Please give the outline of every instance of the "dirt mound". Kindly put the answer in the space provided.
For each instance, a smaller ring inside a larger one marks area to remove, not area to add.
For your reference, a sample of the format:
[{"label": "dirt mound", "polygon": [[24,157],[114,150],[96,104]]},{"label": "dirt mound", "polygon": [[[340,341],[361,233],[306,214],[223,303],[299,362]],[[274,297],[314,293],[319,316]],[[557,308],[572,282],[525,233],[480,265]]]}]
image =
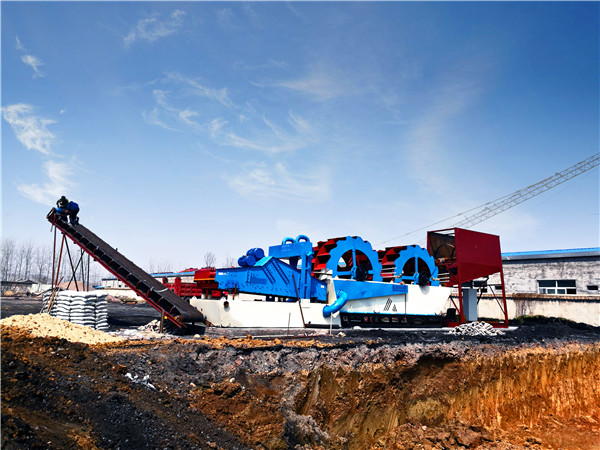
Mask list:
[{"label": "dirt mound", "polygon": [[[2,448],[17,448],[298,448],[359,449],[368,448],[480,448],[484,449],[553,448],[594,448],[600,438],[600,392],[596,386],[600,375],[600,341],[589,334],[584,342],[542,338],[529,343],[531,329],[524,332],[519,344],[515,336],[484,337],[438,336],[432,333],[393,334],[393,339],[366,339],[326,336],[303,339],[260,339],[252,336],[150,341],[133,341],[111,346],[89,346],[55,338],[34,338],[16,328],[2,327]],[[559,328],[552,328],[547,335],[558,335]]]},{"label": "dirt mound", "polygon": [[15,315],[1,320],[0,325],[2,328],[7,327],[17,328],[24,332],[36,337],[53,337],[62,338],[72,342],[77,342],[91,345],[113,343],[124,342],[125,340],[85,326],[75,324],[68,321],[59,319],[44,313],[43,314]]},{"label": "dirt mound", "polygon": [[[131,364],[123,365],[106,351],[118,347],[90,346],[57,338],[32,338],[17,328],[2,327],[2,363],[1,419],[2,423],[1,448],[6,449],[43,448],[142,448],[153,449],[173,448],[182,449],[247,448],[237,439],[206,418],[200,411],[190,408],[187,401],[175,395],[158,380],[150,380],[159,387],[155,390],[133,380],[126,375],[135,369]],[[135,359],[141,359],[145,345],[135,345],[131,348],[139,352]]]}]

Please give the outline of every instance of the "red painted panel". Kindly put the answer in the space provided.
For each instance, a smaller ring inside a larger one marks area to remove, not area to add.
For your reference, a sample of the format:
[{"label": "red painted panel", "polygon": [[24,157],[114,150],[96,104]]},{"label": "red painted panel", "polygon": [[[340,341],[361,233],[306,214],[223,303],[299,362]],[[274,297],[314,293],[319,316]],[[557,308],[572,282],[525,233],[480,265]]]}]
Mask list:
[{"label": "red painted panel", "polygon": [[462,283],[500,272],[502,268],[500,241],[499,236],[464,229],[456,228],[455,234],[456,259],[458,271],[458,276]]}]

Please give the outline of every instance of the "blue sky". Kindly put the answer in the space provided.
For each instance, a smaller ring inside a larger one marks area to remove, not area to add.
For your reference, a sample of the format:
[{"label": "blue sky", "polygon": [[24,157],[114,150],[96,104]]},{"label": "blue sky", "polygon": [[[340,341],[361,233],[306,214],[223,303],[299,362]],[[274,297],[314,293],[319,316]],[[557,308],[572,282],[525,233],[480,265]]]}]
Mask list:
[{"label": "blue sky", "polygon": [[[285,236],[308,235],[313,242],[336,236],[360,235],[376,246],[411,244],[424,240],[425,231],[389,240],[530,185],[599,152],[599,3],[416,3],[394,2],[375,3],[81,2],[2,2],[2,237],[51,243],[46,213],[62,193],[81,204],[80,221],[142,266],[151,261],[170,261],[175,269],[201,265],[204,252],[213,251],[221,264],[253,247],[275,245]],[[599,168],[478,225],[473,229],[499,235],[504,252],[599,246]],[[456,218],[431,228],[452,226]]]}]

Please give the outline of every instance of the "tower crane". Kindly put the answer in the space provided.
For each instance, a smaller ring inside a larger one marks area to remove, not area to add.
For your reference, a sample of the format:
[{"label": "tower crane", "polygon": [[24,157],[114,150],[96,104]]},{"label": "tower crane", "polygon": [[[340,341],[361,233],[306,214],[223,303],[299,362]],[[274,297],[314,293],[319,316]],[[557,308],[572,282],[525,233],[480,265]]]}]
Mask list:
[{"label": "tower crane", "polygon": [[600,152],[574,165],[539,182],[493,201],[487,203],[479,207],[483,209],[465,218],[453,226],[457,228],[469,228],[521,203],[526,201],[573,178],[590,170],[600,164]]},{"label": "tower crane", "polygon": [[[450,228],[469,228],[509,209],[538,195],[588,171],[600,165],[600,153],[597,153],[584,160],[539,182],[519,190],[515,192],[456,215],[404,234],[387,240],[377,244],[380,245],[431,227],[449,220],[456,217],[466,216]],[[464,215],[472,211],[478,211],[468,216]]]}]

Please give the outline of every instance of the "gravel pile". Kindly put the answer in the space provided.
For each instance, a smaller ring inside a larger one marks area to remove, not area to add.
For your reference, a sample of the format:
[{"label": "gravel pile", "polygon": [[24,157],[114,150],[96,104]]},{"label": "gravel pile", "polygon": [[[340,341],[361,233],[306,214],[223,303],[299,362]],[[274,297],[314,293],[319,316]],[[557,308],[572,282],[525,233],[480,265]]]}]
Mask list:
[{"label": "gravel pile", "polygon": [[[108,330],[108,307],[106,294],[101,294],[94,292],[62,291],[54,296],[49,313],[51,316],[77,324],[104,331]],[[50,302],[51,294],[45,294],[43,300],[43,307],[42,311],[48,311],[48,306]]]},{"label": "gravel pile", "polygon": [[447,333],[450,334],[455,335],[472,336],[495,336],[503,333],[503,332],[494,328],[491,324],[484,322],[473,322],[460,325],[454,328]]},{"label": "gravel pile", "polygon": [[160,321],[158,320],[152,320],[152,321],[145,325],[143,325],[137,328],[137,330],[142,331],[146,331],[158,333],[160,332]]}]

